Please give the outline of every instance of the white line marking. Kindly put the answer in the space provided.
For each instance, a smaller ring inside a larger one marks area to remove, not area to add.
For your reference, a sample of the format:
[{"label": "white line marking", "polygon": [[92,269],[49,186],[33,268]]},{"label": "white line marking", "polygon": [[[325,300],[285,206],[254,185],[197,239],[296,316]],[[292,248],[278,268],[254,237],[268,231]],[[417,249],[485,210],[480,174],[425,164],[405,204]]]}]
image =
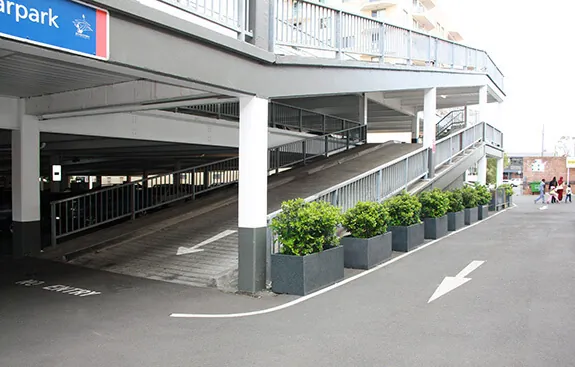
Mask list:
[{"label": "white line marking", "polygon": [[549,207],[545,205],[545,206],[540,207],[539,210],[547,210],[548,208]]},{"label": "white line marking", "polygon": [[460,278],[464,278],[465,277],[469,274],[475,270],[485,262],[483,261],[472,261],[472,262],[456,275],[456,277]]},{"label": "white line marking", "polygon": [[237,232],[237,230],[226,230],[196,245],[189,248],[187,247],[179,247],[176,255],[180,255],[187,254],[204,251],[203,249],[200,249],[200,247],[208,244],[230,235]]},{"label": "white line marking", "polygon": [[465,276],[469,274],[480,266],[485,262],[483,261],[473,261],[461,271],[454,277],[445,277],[428,301],[429,303],[435,300],[464,284],[471,280],[471,278],[465,278]]},{"label": "white line marking", "polygon": [[296,305],[340,287],[344,285],[390,265],[402,259],[426,248],[444,239],[482,223],[517,206],[515,203],[512,207],[508,208],[491,215],[485,219],[448,234],[440,239],[434,240],[415,249],[409,252],[392,259],[369,270],[363,272],[306,296],[303,296],[287,303],[266,309],[256,311],[230,314],[200,314],[172,313],[169,317],[180,318],[234,318],[254,316],[271,313]]}]

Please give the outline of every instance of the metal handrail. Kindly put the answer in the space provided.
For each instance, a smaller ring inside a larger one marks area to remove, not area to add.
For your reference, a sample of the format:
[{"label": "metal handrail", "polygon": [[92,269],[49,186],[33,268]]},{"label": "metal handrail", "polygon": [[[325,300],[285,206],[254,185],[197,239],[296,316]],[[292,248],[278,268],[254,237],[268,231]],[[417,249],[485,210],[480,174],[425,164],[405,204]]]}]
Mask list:
[{"label": "metal handrail", "polygon": [[[284,4],[286,0],[275,0],[274,7],[276,22],[270,25],[275,43],[283,45],[322,50],[336,51],[337,57],[350,53],[378,56],[383,63],[383,57],[402,58],[407,59],[409,64],[413,60],[423,60],[441,68],[441,61],[438,66],[438,48],[442,45],[449,45],[449,60],[442,60],[450,68],[454,69],[456,53],[465,53],[465,61],[461,66],[465,69],[472,66],[477,70],[485,72],[492,81],[503,91],[503,83],[504,75],[486,51],[476,48],[470,47],[454,41],[395,25],[388,22],[332,6],[309,0],[299,0],[298,3],[303,10],[296,13]],[[389,33],[394,30],[399,34],[403,34],[406,38],[395,43],[401,47],[408,46],[407,55],[400,56],[387,53],[388,44],[398,40],[391,39]],[[298,24],[298,29],[289,31],[285,30],[277,25],[288,21]],[[413,43],[424,39],[428,40],[427,47],[421,50],[413,49]],[[422,51],[428,55],[424,59],[413,57],[414,51]],[[313,36],[305,36],[299,33],[305,32]],[[484,63],[479,63],[479,54],[483,59]],[[370,35],[361,35],[365,30]],[[366,38],[361,40],[362,36],[370,36]],[[470,63],[474,58],[476,63]]]},{"label": "metal handrail", "polygon": [[[135,219],[137,215],[144,214],[150,210],[168,205],[175,202],[189,199],[194,200],[198,195],[237,183],[239,178],[239,156],[221,160],[146,178],[131,182],[51,202],[51,244],[56,245],[58,239],[125,218]],[[361,125],[269,148],[268,152],[270,159],[268,163],[268,174],[278,173],[281,168],[290,168],[301,163],[305,164],[310,160],[320,156],[327,156],[343,149],[348,149],[365,142],[367,129],[366,125]]]},{"label": "metal handrail", "polygon": [[440,120],[436,125],[436,135],[439,136],[446,130],[451,126],[453,125],[455,119],[460,116],[463,115],[463,121],[460,122],[465,122],[465,118],[464,113],[465,113],[465,109],[457,109],[459,110],[455,110],[451,111]]}]

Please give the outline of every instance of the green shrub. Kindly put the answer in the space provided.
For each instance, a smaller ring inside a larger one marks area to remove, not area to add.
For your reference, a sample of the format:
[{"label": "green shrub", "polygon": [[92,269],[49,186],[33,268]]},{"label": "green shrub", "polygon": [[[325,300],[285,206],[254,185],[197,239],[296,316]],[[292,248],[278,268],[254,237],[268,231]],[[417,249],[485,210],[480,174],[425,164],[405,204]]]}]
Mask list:
[{"label": "green shrub", "polygon": [[484,185],[482,185],[476,182],[474,186],[475,189],[477,193],[477,204],[480,205],[486,205],[490,203],[492,198],[492,195],[488,187]]},{"label": "green shrub", "polygon": [[513,190],[513,186],[509,184],[503,184],[499,186],[499,188],[503,188],[505,191],[505,195],[508,196],[512,196],[514,192]]},{"label": "green shrub", "polygon": [[477,200],[478,202],[477,192],[473,187],[469,186],[465,186],[460,190],[462,195],[463,204],[465,208],[472,208],[477,207]]},{"label": "green shrub", "polygon": [[400,195],[393,197],[386,201],[384,205],[389,214],[389,225],[394,226],[410,226],[421,222],[420,218],[421,212],[421,204],[415,196],[411,195],[404,190]]},{"label": "green shrub", "polygon": [[460,189],[456,189],[451,191],[446,192],[446,195],[449,201],[449,207],[448,212],[458,212],[462,211],[465,207],[463,203],[463,199],[461,190]]},{"label": "green shrub", "polygon": [[357,238],[371,238],[386,233],[389,216],[387,211],[384,205],[376,202],[358,202],[355,207],[351,208],[344,215],[342,225],[350,232],[352,237]]},{"label": "green shrub", "polygon": [[449,208],[449,200],[445,193],[441,190],[436,188],[430,191],[426,191],[422,192],[419,196],[419,200],[421,204],[421,218],[439,218],[445,216]]},{"label": "green shrub", "polygon": [[326,202],[313,202],[307,203],[302,199],[295,199],[283,202],[281,207],[282,211],[273,219],[270,226],[277,235],[277,241],[282,245],[281,250],[282,254],[299,256],[303,256],[314,253],[320,252],[329,247],[338,245],[339,241],[336,234],[337,226],[341,221],[340,209]]}]

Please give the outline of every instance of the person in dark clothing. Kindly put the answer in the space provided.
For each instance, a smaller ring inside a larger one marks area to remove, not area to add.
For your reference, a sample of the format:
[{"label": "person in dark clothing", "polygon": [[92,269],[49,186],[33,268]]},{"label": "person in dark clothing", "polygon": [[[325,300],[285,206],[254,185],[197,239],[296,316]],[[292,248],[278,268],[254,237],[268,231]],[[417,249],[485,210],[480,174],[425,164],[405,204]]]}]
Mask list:
[{"label": "person in dark clothing", "polygon": [[[555,187],[555,189],[558,185],[556,177],[554,176],[552,180],[549,183],[549,187]],[[555,197],[552,197],[551,199],[551,203],[555,203],[556,201]]]}]

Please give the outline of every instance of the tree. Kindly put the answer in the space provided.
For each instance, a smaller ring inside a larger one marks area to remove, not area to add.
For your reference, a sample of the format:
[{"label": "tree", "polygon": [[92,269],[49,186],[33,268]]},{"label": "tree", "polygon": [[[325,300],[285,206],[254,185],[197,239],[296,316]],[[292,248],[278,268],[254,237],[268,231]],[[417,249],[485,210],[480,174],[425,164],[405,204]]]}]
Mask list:
[{"label": "tree", "polygon": [[557,142],[555,145],[555,156],[571,156],[575,155],[575,137],[566,136],[562,136]]},{"label": "tree", "polygon": [[[487,158],[487,164],[486,183],[489,184],[496,184],[497,164],[497,158]],[[508,167],[510,162],[509,163],[509,159],[508,154],[504,153],[503,162],[503,167]]]}]

